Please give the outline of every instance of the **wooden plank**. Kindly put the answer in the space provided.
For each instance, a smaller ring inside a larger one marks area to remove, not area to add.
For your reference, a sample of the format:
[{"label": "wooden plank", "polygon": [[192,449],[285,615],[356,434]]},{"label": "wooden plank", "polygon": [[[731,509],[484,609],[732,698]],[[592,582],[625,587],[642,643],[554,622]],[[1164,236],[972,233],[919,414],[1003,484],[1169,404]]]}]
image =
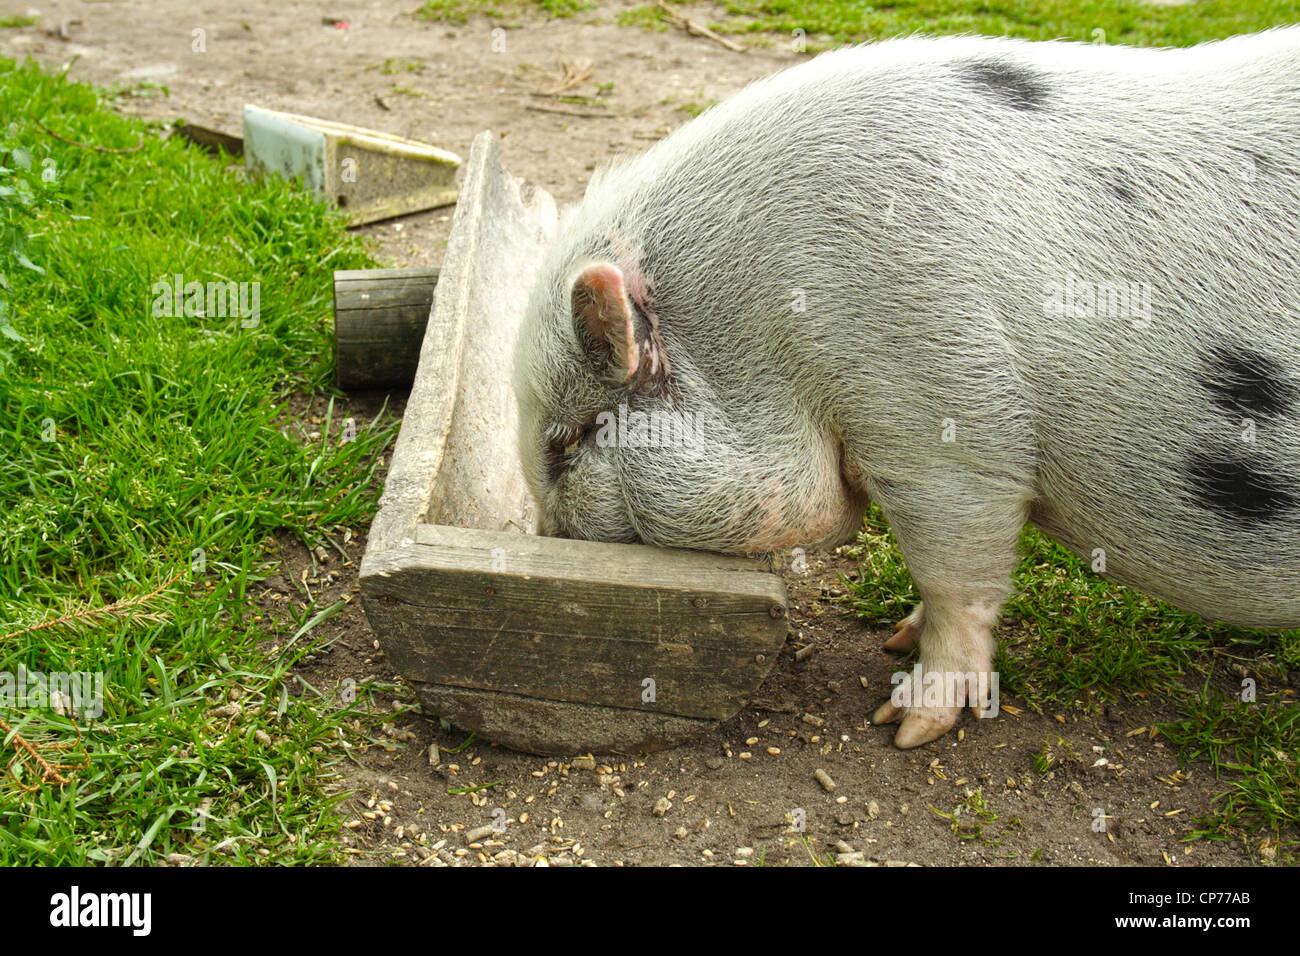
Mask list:
[{"label": "wooden plank", "polygon": [[422,267],[409,269],[361,270],[338,270],[334,277],[334,298],[336,375],[338,386],[345,390],[411,387],[417,370],[421,345],[427,326],[438,275],[438,269]]},{"label": "wooden plank", "polygon": [[192,123],[186,122],[176,128],[176,133],[213,155],[220,156],[223,152],[232,156],[241,156],[243,152],[243,141],[241,137],[219,130]]},{"label": "wooden plank", "polygon": [[[383,323],[406,322],[418,322],[419,330],[413,341],[404,340],[396,346],[403,348],[413,345],[414,356],[418,362],[419,349],[428,320],[427,301],[422,312],[417,310],[409,303],[367,308],[339,309],[336,313],[336,336],[352,338],[378,338],[385,333],[379,328]],[[345,321],[339,322],[341,316]]]},{"label": "wooden plank", "polygon": [[[701,551],[525,535],[511,532],[484,532],[472,529],[422,523],[415,530],[413,542],[449,552],[456,551],[469,566],[479,566],[482,561],[507,562],[512,571],[569,579],[585,579],[674,586],[691,575],[731,574],[741,576],[761,572],[760,581],[781,581],[780,576],[766,573],[774,569],[770,559]],[[767,583],[755,585],[744,593],[767,593]]]},{"label": "wooden plank", "polygon": [[[422,525],[413,543],[380,555],[367,555],[362,581],[366,612],[376,630],[386,634],[385,650],[407,679],[463,688],[489,689],[540,698],[713,719],[729,717],[760,684],[787,635],[784,583],[757,561],[719,555]],[[653,681],[653,700],[645,700],[646,679]]]},{"label": "wooden plank", "polygon": [[422,306],[423,318],[427,320],[433,301],[437,278],[437,270],[422,270],[415,276],[401,277],[379,281],[335,282],[336,310],[341,311],[365,311],[370,309],[400,306]]},{"label": "wooden plank", "polygon": [[439,272],[438,267],[422,266],[409,267],[351,270],[334,270],[334,281],[336,288],[343,287],[350,289],[388,288],[394,280],[407,280],[427,287],[432,305],[432,294]]},{"label": "wooden plank", "polygon": [[370,531],[368,548],[379,553],[397,546],[423,522],[496,530],[513,523],[532,531],[531,507],[514,448],[517,413],[504,364],[511,354],[533,275],[557,228],[554,200],[541,189],[524,192],[499,164],[494,135],[485,131],[474,140],[422,347],[419,364],[376,517]]},{"label": "wooden plank", "polygon": [[381,283],[389,279],[405,277],[417,277],[422,275],[435,277],[439,271],[437,267],[415,266],[407,267],[373,268],[346,270],[335,270],[333,279],[337,282],[349,283],[358,282],[364,283],[373,280]]}]

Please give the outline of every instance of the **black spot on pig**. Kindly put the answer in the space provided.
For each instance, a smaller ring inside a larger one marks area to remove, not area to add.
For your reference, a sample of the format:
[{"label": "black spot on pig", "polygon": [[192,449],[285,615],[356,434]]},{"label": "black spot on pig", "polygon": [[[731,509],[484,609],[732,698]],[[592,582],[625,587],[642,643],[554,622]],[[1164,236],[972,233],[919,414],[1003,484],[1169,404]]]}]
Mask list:
[{"label": "black spot on pig", "polygon": [[1048,94],[1048,86],[1039,75],[1022,66],[1008,60],[979,60],[965,63],[960,66],[965,81],[975,87],[991,94],[998,100],[1014,109],[1024,111],[1036,111],[1042,109]]},{"label": "black spot on pig", "polygon": [[1131,169],[1120,167],[1104,167],[1095,171],[1102,186],[1114,197],[1126,206],[1136,210],[1146,211],[1150,205],[1147,201],[1151,195],[1151,186]]},{"label": "black spot on pig", "polygon": [[1284,413],[1296,402],[1299,390],[1276,360],[1236,343],[1219,345],[1210,353],[1201,383],[1210,393],[1215,404],[1232,413],[1250,416],[1272,416]]},{"label": "black spot on pig", "polygon": [[1276,476],[1228,454],[1220,456],[1197,454],[1188,462],[1187,475],[1202,506],[1235,521],[1251,523],[1275,519],[1281,512],[1296,507],[1297,499],[1293,491]]}]

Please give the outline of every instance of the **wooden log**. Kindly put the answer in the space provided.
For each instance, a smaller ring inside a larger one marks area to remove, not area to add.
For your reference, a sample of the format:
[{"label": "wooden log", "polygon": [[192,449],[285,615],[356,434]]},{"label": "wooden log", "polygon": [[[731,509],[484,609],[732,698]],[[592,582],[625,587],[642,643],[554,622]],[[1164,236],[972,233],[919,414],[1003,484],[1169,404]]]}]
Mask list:
[{"label": "wooden log", "polygon": [[336,375],[338,387],[346,391],[388,388],[409,388],[414,380],[439,273],[437,268],[416,267],[398,269],[336,270],[334,274],[334,300]]},{"label": "wooden log", "polygon": [[524,187],[500,167],[490,132],[474,141],[411,392],[361,569],[362,603],[382,648],[428,709],[491,741],[535,753],[644,752],[677,744],[736,712],[769,670],[786,636],[786,593],[782,578],[758,560],[698,552],[538,537],[516,454],[517,411],[503,360],[509,361],[534,275],[557,229],[557,213],[548,193]]}]

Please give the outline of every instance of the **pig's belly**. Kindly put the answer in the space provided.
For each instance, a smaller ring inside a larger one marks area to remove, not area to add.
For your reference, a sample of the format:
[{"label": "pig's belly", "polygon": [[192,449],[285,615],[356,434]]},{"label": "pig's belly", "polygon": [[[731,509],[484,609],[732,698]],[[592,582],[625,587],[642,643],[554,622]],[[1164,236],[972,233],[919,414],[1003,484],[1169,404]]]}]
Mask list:
[{"label": "pig's belly", "polygon": [[1096,570],[1104,559],[1101,575],[1206,618],[1240,626],[1280,629],[1300,627],[1300,529],[1265,528],[1190,508],[1181,496],[1155,490],[1124,500],[1099,472],[1092,484],[1076,482],[1043,494],[1031,507],[1031,521],[1048,536],[1071,550]]}]

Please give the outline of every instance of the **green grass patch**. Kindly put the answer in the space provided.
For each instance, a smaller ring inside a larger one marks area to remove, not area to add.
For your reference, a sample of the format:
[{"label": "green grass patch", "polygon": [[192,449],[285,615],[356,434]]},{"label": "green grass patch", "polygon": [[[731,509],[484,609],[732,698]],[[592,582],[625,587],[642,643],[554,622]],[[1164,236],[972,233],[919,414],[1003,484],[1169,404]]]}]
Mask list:
[{"label": "green grass patch", "polygon": [[1275,831],[1288,824],[1293,838],[1300,825],[1300,710],[1293,699],[1274,696],[1249,703],[1222,695],[1207,694],[1190,699],[1187,718],[1161,728],[1163,733],[1192,758],[1208,761],[1219,775],[1230,783],[1217,805],[1219,818],[1200,820],[1197,836],[1220,837],[1231,827],[1252,827],[1261,821]]},{"label": "green grass patch", "polygon": [[[326,545],[369,520],[376,504],[372,478],[395,427],[380,421],[343,422],[329,409],[309,440],[285,405],[294,394],[329,387],[331,271],[374,264],[335,212],[282,181],[246,182],[238,170],[152,128],[107,111],[108,94],[0,59],[0,529],[0,674],[81,672],[102,678],[102,714],[72,718],[38,701],[0,702],[0,767],[0,864],[156,863],[169,854],[233,862],[312,862],[336,859],[334,799],[325,790],[344,718],[358,715],[328,689],[312,689],[289,671],[294,662],[327,640],[328,620],[342,606],[320,607],[306,598],[264,613],[254,601],[257,583],[278,566],[277,535]],[[185,293],[176,309],[175,275]]]},{"label": "green grass patch", "polygon": [[11,14],[9,15],[0,15],[0,28],[16,28],[28,26],[36,24],[40,19],[38,15],[25,15]]},{"label": "green grass patch", "polygon": [[[1156,698],[1170,700],[1186,717],[1161,729],[1188,759],[1206,759],[1228,784],[1215,820],[1203,821],[1200,835],[1226,835],[1231,827],[1258,826],[1300,838],[1300,782],[1295,761],[1300,748],[1300,711],[1284,690],[1287,673],[1300,663],[1300,631],[1272,633],[1212,623],[1097,576],[1084,561],[1029,527],[1021,536],[1021,560],[1014,576],[1014,592],[1004,609],[995,664],[1002,689],[1039,713],[1072,709],[1095,714],[1104,704],[1125,699]],[[860,575],[846,582],[848,605],[866,622],[876,626],[901,620],[919,600],[894,538],[877,506],[870,508],[859,541],[847,554],[861,561]]]},{"label": "green grass patch", "polygon": [[416,12],[416,16],[422,19],[456,25],[465,25],[471,16],[483,16],[496,20],[506,20],[526,12],[537,11],[554,18],[567,18],[596,7],[594,0],[426,0]]},{"label": "green grass patch", "polygon": [[396,58],[387,58],[379,68],[380,72],[385,75],[394,75],[406,72],[422,72],[426,65],[421,61]]},{"label": "green grass patch", "polygon": [[[1300,3],[1277,0],[1238,2],[1231,0],[1202,0],[1173,6],[1137,0],[1001,0],[909,0],[873,5],[852,0],[724,0],[721,14],[708,18],[707,26],[719,33],[752,34],[763,41],[799,39],[811,52],[832,45],[924,32],[930,34],[974,33],[1040,40],[1057,39],[1136,45],[1183,46],[1300,21]],[[583,0],[426,0],[417,14],[426,19],[463,25],[472,14],[504,19],[532,10],[556,17],[569,16],[597,5]],[[618,11],[618,23],[661,30],[666,28],[664,12],[653,3]],[[667,0],[671,6],[682,5],[681,0]]]},{"label": "green grass patch", "polygon": [[[996,813],[987,805],[981,790],[967,790],[964,800],[955,806],[952,812],[946,812],[930,805],[931,812],[948,822],[952,833],[964,841],[977,841],[988,847],[994,848],[1002,846],[1002,836],[1011,832],[1023,832],[1023,822],[1017,817],[1001,822]],[[993,829],[993,824],[998,824],[998,835],[985,831]]]},{"label": "green grass patch", "polygon": [[794,35],[795,30],[823,42],[842,43],[921,32],[935,34],[969,33],[1018,37],[1037,40],[1062,39],[1135,45],[1182,46],[1241,33],[1252,32],[1300,20],[1300,3],[1213,0],[1169,6],[1134,0],[1051,0],[1047,2],[959,0],[906,0],[885,4],[867,4],[837,0],[728,0],[723,4],[728,16],[708,24],[719,32],[750,32]]},{"label": "green grass patch", "polygon": [[717,101],[704,97],[703,90],[698,90],[695,98],[677,101],[666,98],[660,101],[662,105],[672,105],[674,109],[692,118],[697,117],[717,104]]}]

